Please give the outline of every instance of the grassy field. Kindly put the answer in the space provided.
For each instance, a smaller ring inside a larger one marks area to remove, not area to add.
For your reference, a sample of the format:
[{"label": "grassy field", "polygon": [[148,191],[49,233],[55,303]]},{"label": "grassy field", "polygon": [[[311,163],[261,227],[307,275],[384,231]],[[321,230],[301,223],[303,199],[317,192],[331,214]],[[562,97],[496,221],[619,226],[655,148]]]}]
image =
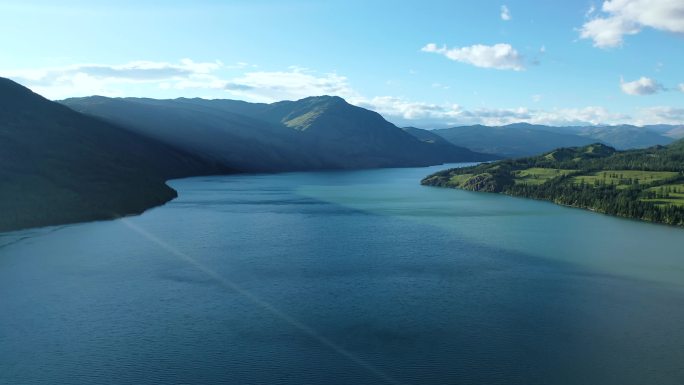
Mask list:
[{"label": "grassy field", "polygon": [[654,198],[643,198],[642,201],[649,201],[657,204],[661,206],[675,205],[684,207],[684,184],[668,184],[649,188],[647,191],[658,195]]},{"label": "grassy field", "polygon": [[456,175],[452,176],[449,180],[449,184],[456,186],[462,186],[469,178],[473,176],[473,174],[464,174],[460,175]]},{"label": "grassy field", "polygon": [[514,171],[515,183],[518,184],[527,184],[536,185],[544,183],[549,180],[562,175],[566,175],[570,173],[575,172],[575,170],[556,169],[544,168],[530,168],[524,170]]},{"label": "grassy field", "polygon": [[575,184],[579,184],[583,183],[590,185],[600,182],[616,185],[620,189],[627,188],[634,184],[649,184],[678,176],[678,172],[654,171],[617,170],[607,170],[598,172],[588,175],[582,175],[574,177],[571,181]]}]

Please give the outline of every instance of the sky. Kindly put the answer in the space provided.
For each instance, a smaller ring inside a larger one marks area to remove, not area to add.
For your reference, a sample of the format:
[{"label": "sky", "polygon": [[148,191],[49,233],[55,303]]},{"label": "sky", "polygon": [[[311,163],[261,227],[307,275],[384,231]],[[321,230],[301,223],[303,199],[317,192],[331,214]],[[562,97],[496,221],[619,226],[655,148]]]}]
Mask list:
[{"label": "sky", "polygon": [[684,124],[684,0],[451,1],[260,0],[56,1],[0,0],[0,76],[8,77],[53,100],[92,95],[165,98],[190,97],[237,99],[258,102],[293,100],[315,95],[339,95],[353,104],[376,111],[397,125],[430,128],[471,124],[501,125],[516,122],[558,125],[611,124]]}]

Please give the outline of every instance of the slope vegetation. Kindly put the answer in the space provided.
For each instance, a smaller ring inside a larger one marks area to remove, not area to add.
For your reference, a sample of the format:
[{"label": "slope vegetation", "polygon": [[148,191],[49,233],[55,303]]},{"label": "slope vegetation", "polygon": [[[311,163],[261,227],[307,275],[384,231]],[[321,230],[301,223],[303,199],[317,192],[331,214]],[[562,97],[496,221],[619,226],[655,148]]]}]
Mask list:
[{"label": "slope vegetation", "polygon": [[560,204],[589,209],[603,213],[680,226],[684,225],[684,141],[679,141],[667,146],[657,146],[642,150],[619,151],[599,143],[582,147],[557,149],[540,156],[482,164],[473,167],[445,170],[426,177],[421,183],[426,185],[458,188],[475,191],[493,192],[552,201]]}]

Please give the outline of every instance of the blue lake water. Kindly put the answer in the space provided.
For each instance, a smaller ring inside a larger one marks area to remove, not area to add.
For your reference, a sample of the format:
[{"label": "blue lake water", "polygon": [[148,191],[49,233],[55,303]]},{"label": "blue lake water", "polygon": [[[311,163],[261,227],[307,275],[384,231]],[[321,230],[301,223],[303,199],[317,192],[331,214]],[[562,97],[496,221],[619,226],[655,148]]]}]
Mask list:
[{"label": "blue lake water", "polygon": [[204,177],[170,181],[181,197],[137,217],[0,234],[0,384],[105,384],[134,383],[167,384],[680,384],[684,383],[684,230],[605,216],[546,203],[504,196],[419,186],[419,179],[441,167],[426,168]]}]

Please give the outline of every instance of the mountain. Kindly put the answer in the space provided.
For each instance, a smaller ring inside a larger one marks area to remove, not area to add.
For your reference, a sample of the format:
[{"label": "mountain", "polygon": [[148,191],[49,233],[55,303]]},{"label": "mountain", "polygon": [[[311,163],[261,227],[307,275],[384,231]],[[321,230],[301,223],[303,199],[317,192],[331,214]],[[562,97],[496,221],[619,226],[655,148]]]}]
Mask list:
[{"label": "mountain", "polygon": [[377,113],[351,105],[339,97],[319,96],[293,101],[285,101],[269,104],[224,100],[187,99],[161,100],[133,98],[115,98],[93,97],[68,99],[60,102],[74,110],[121,125],[132,131],[180,148],[209,160],[229,165],[237,169],[252,172],[416,166],[424,166],[450,162],[472,161],[490,158],[456,146],[424,142],[387,121]]},{"label": "mountain", "polygon": [[7,79],[0,78],[0,214],[0,231],[31,227],[117,217],[141,212],[148,208],[165,202],[175,197],[177,193],[165,184],[166,179],[206,173],[227,172],[225,168],[202,161],[196,157],[94,118],[82,115],[60,104],[50,101]]},{"label": "mountain", "polygon": [[639,127],[631,125],[603,126],[578,126],[558,127],[543,125],[535,125],[524,123],[516,123],[503,126],[486,126],[480,125],[456,127],[431,131],[452,142],[480,152],[498,154],[507,157],[513,157],[529,156],[562,147],[582,146],[597,142],[603,143],[620,150],[642,148],[658,145],[665,145],[672,142],[679,135],[684,138],[684,131],[681,127],[664,125]]},{"label": "mountain", "polygon": [[140,98],[122,98],[88,97],[62,101],[63,104],[77,111],[94,116],[124,127],[129,130],[169,145],[177,147],[210,161],[229,165],[237,170],[249,172],[266,171],[283,171],[297,169],[323,167],[316,158],[311,156],[301,144],[301,135],[293,130],[286,130],[281,126],[211,106],[181,99],[175,100],[160,100]]},{"label": "mountain", "polygon": [[480,125],[464,126],[433,130],[433,132],[450,142],[463,146],[477,152],[499,155],[505,157],[516,157],[533,155],[556,148],[587,145],[596,141],[590,138],[586,138],[573,133],[556,132],[551,130],[547,130],[545,126],[537,126],[521,123],[496,127]]},{"label": "mountain", "polygon": [[672,126],[663,134],[666,136],[675,139],[680,139],[684,138],[684,125],[682,126]]},{"label": "mountain", "polygon": [[571,128],[581,136],[587,137],[607,144],[619,150],[645,148],[657,145],[666,145],[673,142],[673,138],[648,127],[639,127],[631,125],[617,125],[613,126],[603,126],[573,127]]},{"label": "mountain", "polygon": [[454,147],[458,148],[463,154],[468,154],[472,161],[488,161],[500,159],[499,156],[491,154],[477,153],[466,148],[453,144],[442,137],[436,134],[431,131],[414,127],[404,127],[403,130],[422,141],[431,144],[436,148],[442,148],[446,149]]},{"label": "mountain", "polygon": [[608,214],[674,225],[684,226],[684,139],[665,146],[656,146],[639,150],[618,151],[611,147],[598,143],[587,146],[557,149],[539,156],[481,164],[476,166],[442,171],[426,177],[421,183],[425,185],[458,188],[475,191],[493,192],[552,201],[559,204],[588,209]]},{"label": "mountain", "polygon": [[161,100],[138,98],[117,99],[98,97],[71,99],[58,103],[50,101],[7,79],[0,78],[0,211],[0,231],[118,217],[138,213],[174,198],[177,193],[165,184],[167,179],[199,175],[243,172],[414,166],[485,159],[482,155],[447,143],[424,142],[386,121],[378,114],[349,104],[337,97],[316,97],[270,104],[248,103],[239,101],[191,99]]}]

